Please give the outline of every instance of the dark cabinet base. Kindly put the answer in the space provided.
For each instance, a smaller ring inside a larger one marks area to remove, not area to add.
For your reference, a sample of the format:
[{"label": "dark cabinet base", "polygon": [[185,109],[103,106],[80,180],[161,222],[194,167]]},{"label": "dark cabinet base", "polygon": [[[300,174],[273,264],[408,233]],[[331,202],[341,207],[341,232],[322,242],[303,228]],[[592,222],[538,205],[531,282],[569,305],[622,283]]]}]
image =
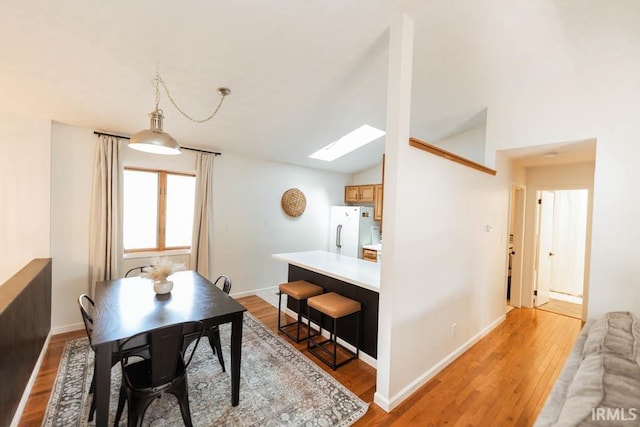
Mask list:
[{"label": "dark cabinet base", "polygon": [[[362,306],[360,329],[361,342],[360,350],[372,357],[377,358],[378,315],[379,309],[379,293],[318,273],[289,264],[288,281],[304,280],[322,287],[328,292],[335,292],[352,299],[360,302]],[[351,315],[338,320],[338,337],[355,346],[356,332],[356,316]],[[288,298],[287,307],[297,313],[297,301]],[[322,327],[331,331],[331,319],[325,317]],[[312,310],[311,320],[319,323],[320,315]]]}]

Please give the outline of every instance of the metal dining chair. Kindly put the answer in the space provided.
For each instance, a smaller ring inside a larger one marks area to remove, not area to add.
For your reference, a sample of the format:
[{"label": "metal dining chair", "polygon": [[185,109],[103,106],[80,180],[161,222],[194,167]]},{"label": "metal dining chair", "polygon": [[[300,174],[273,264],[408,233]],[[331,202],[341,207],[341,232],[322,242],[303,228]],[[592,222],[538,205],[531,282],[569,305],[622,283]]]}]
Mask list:
[{"label": "metal dining chair", "polygon": [[[221,348],[221,341],[219,327],[220,326],[216,325],[205,331],[211,347],[214,354],[216,353],[223,372],[226,372],[224,361]],[[229,295],[232,285],[231,279],[225,275],[220,275],[214,283],[214,286],[218,286],[219,282],[222,282],[222,291]]]},{"label": "metal dining chair", "polygon": [[[217,355],[218,360],[222,368],[222,372],[226,372],[224,360],[222,353],[220,333],[218,325],[215,325],[207,329],[205,329],[203,334],[207,337],[211,348],[214,355]],[[222,286],[222,291],[229,295],[232,286],[232,282],[228,275],[220,275],[213,283],[214,286]],[[188,334],[185,341],[183,349],[185,349],[194,339],[193,335]]]},{"label": "metal dining chair", "polygon": [[[81,294],[78,299],[78,304],[82,317],[86,332],[91,348],[95,351],[92,341],[93,335],[93,318],[92,314],[94,310],[95,302],[86,294]],[[130,341],[126,347],[123,347],[123,354],[127,357],[131,357],[136,356],[140,358],[148,358],[149,355],[144,338]],[[89,394],[92,394],[92,398],[88,420],[92,422],[95,412],[95,400],[93,395],[95,388],[95,372],[96,366],[94,363],[94,370],[90,387]],[[112,367],[119,362],[120,358],[119,353],[113,353],[111,365]]]},{"label": "metal dining chair", "polygon": [[[128,408],[127,426],[141,426],[146,410],[151,402],[165,393],[173,394],[178,401],[185,426],[192,427],[188,395],[187,368],[191,361],[205,329],[200,321],[191,321],[178,324],[171,325],[140,333],[125,340],[120,344],[119,349],[122,379],[117,410],[114,425],[118,425],[126,401]],[[148,337],[148,348],[151,358],[131,363],[127,355],[127,346],[129,342],[134,341],[140,337]],[[196,340],[189,353],[188,359],[183,349],[186,334],[195,334]]]}]

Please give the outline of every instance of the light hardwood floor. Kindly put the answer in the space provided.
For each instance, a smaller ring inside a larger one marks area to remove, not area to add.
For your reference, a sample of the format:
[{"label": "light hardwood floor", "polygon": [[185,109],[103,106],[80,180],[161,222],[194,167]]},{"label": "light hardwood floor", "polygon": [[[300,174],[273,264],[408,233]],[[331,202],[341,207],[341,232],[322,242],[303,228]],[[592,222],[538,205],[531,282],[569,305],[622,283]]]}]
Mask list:
[{"label": "light hardwood floor", "polygon": [[537,307],[540,310],[548,311],[580,319],[582,318],[582,305],[569,302],[561,300],[554,299],[550,299],[549,302]]},{"label": "light hardwood floor", "polygon": [[[366,402],[371,402],[369,411],[355,426],[399,426],[414,425],[425,426],[458,425],[487,426],[532,425],[564,363],[582,326],[581,320],[544,311],[520,308],[512,310],[505,321],[441,372],[391,413],[387,413],[373,403],[376,379],[376,371],[361,361],[353,361],[334,372],[307,352],[303,343],[294,345]],[[41,424],[64,345],[67,340],[84,336],[84,331],[53,336],[19,426],[35,426]],[[251,313],[273,330],[277,330],[277,309],[260,298],[253,296],[238,299]]]}]

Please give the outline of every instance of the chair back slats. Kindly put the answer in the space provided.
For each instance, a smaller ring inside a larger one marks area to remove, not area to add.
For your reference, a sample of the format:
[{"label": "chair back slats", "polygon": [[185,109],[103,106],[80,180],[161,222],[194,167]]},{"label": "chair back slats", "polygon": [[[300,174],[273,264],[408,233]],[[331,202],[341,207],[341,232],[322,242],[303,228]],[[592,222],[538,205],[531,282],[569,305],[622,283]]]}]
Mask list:
[{"label": "chair back slats", "polygon": [[[162,327],[135,335],[119,343],[119,353],[122,372],[122,381],[114,425],[118,425],[125,404],[128,400],[128,425],[140,425],[145,412],[153,400],[165,393],[173,394],[177,398],[185,425],[192,426],[188,397],[187,367],[190,363],[204,331],[203,323],[198,321],[191,321]],[[141,336],[146,339],[146,346],[151,357],[134,363],[129,363],[126,353],[126,348],[132,341],[139,340]],[[197,340],[186,363],[184,362],[183,346],[185,334],[197,334]]]},{"label": "chair back slats", "polygon": [[[190,362],[203,334],[204,328],[202,322],[192,321],[163,327],[135,335],[121,342],[119,346],[121,365],[124,373],[127,363],[127,350],[132,342],[142,342],[142,338],[146,338],[150,359],[150,373],[151,387],[161,387],[169,383],[177,377],[182,375]],[[185,335],[196,336],[196,341],[191,350],[187,362],[183,356],[183,346]]]},{"label": "chair back slats", "polygon": [[182,325],[178,324],[151,333],[151,360],[152,364],[151,381],[151,387],[157,387],[169,383],[176,375],[177,369],[183,369],[177,361],[181,358],[182,340]]}]

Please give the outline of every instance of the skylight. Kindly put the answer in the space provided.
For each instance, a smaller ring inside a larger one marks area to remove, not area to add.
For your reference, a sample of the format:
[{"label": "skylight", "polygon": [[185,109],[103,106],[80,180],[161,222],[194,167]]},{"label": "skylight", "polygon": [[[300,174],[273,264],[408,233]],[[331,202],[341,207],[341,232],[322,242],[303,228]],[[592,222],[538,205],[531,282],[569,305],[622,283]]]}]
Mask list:
[{"label": "skylight", "polygon": [[386,132],[365,124],[335,141],[322,148],[309,156],[311,158],[327,161],[332,161],[371,142],[385,135]]}]

